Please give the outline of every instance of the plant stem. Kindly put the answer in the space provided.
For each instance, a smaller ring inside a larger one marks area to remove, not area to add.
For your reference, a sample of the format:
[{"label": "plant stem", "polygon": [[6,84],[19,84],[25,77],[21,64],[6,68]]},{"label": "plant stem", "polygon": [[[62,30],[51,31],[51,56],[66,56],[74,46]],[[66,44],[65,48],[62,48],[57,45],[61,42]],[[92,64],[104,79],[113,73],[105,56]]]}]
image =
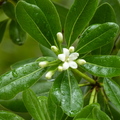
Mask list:
[{"label": "plant stem", "polygon": [[93,104],[91,103],[97,102],[95,101],[96,93],[96,88],[93,88],[90,99],[89,104]]},{"label": "plant stem", "polygon": [[97,82],[95,81],[91,78],[85,74],[76,69],[72,69],[72,71],[81,77],[85,79],[91,83],[94,84]]},{"label": "plant stem", "polygon": [[85,83],[83,84],[79,84],[79,87],[82,87],[92,85],[89,83]]}]

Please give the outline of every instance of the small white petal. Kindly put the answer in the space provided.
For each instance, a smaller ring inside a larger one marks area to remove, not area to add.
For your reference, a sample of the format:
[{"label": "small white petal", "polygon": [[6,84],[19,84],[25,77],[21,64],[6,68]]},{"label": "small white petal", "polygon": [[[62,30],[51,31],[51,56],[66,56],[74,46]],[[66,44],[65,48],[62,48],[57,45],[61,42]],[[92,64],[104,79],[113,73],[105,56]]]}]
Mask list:
[{"label": "small white petal", "polygon": [[76,69],[78,67],[77,63],[73,61],[69,61],[69,66],[74,69]]},{"label": "small white petal", "polygon": [[77,62],[79,65],[83,65],[87,62],[83,59],[78,59]]},{"label": "small white petal", "polygon": [[70,61],[75,60],[79,57],[79,53],[72,53],[69,55],[69,59]]},{"label": "small white petal", "polygon": [[66,57],[64,54],[59,54],[58,57],[58,59],[64,62]]},{"label": "small white petal", "polygon": [[63,53],[67,59],[68,56],[69,58],[69,50],[67,48],[63,48]]},{"label": "small white petal", "polygon": [[72,46],[69,48],[69,52],[74,52],[75,49],[74,46]]},{"label": "small white petal", "polygon": [[67,70],[69,67],[69,63],[68,62],[64,62],[63,65],[63,70]]}]

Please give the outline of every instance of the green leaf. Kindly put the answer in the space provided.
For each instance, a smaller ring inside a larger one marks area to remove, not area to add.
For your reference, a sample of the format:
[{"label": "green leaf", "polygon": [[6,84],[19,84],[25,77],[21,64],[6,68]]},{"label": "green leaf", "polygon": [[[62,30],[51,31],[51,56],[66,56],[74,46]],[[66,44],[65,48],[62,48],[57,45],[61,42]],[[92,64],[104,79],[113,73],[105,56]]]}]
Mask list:
[{"label": "green leaf", "polygon": [[107,22],[116,22],[116,18],[114,10],[110,4],[106,3],[105,3],[101,5],[100,5],[98,9],[97,8],[96,12],[91,21],[90,24],[99,24],[97,23],[101,24]]},{"label": "green leaf", "polygon": [[104,78],[104,86],[105,92],[107,95],[107,96],[111,102],[115,105],[115,106],[120,112],[120,91],[119,93],[120,89],[120,86],[116,83],[114,83],[116,82],[109,78]]},{"label": "green leaf", "polygon": [[117,24],[110,22],[107,23],[94,25],[89,26],[84,32],[81,36],[80,39],[80,40],[77,47],[77,52],[81,53],[80,54],[84,53],[89,52],[103,46],[104,45],[105,45],[113,41],[113,40],[117,34],[119,27]]},{"label": "green leaf", "polygon": [[63,29],[64,27],[65,21],[68,11],[69,11],[68,8],[65,7],[60,4],[54,3],[55,6],[60,17],[61,22]]},{"label": "green leaf", "polygon": [[3,20],[5,21],[0,22],[0,43],[2,41],[5,30],[8,20]]},{"label": "green leaf", "polygon": [[93,116],[95,120],[111,120],[107,114],[99,109],[100,108],[95,107],[92,112],[93,112]]},{"label": "green leaf", "polygon": [[19,45],[23,45],[26,39],[26,34],[19,25],[16,21],[12,20],[10,23],[9,30],[10,37],[15,44]]},{"label": "green leaf", "polygon": [[79,87],[78,88],[78,84],[72,73],[69,71],[65,72],[62,72],[56,79],[54,83],[50,93],[51,95],[52,100],[57,104],[59,104],[63,110],[68,116],[72,117],[74,116],[82,109],[83,105],[83,99],[81,91]]},{"label": "green leaf", "polygon": [[19,2],[18,3],[16,7],[16,16],[19,23],[25,31],[29,33],[33,38],[43,45],[50,48],[51,44],[55,45],[54,44],[54,40],[50,30],[49,22],[48,24],[46,17],[42,11],[38,6],[31,4],[24,2],[26,1],[21,1]]},{"label": "green leaf", "polygon": [[29,63],[22,66],[16,69],[14,69],[11,71],[2,75],[1,77],[0,75],[0,99],[9,99],[13,98],[16,94],[28,88],[34,84],[41,76],[44,72],[45,70],[40,68],[38,64],[38,62],[31,62],[33,63]]},{"label": "green leaf", "polygon": [[84,29],[91,19],[94,14],[97,7],[98,1],[99,0],[75,0],[74,4],[73,4],[68,13],[65,23],[65,38],[67,42],[68,46],[70,46],[77,38]]},{"label": "green leaf", "polygon": [[46,47],[40,44],[39,47],[40,45],[40,49],[41,51],[43,56],[45,56],[56,57],[56,55],[53,51]]},{"label": "green leaf", "polygon": [[75,120],[97,120],[95,119],[85,118],[82,118],[78,119]]},{"label": "green leaf", "polygon": [[44,96],[41,96],[37,99],[39,99],[40,105],[42,109],[42,111],[45,117],[45,120],[51,120],[49,115],[48,108],[48,101],[47,103],[48,98]]},{"label": "green leaf", "polygon": [[105,56],[101,56],[97,55],[99,56],[95,55],[97,56],[91,56],[83,58],[87,61],[87,63],[81,66],[80,67],[86,71],[92,74],[93,75],[104,77],[110,77],[119,76],[120,74],[120,57],[118,56],[109,56],[111,55]]},{"label": "green leaf", "polygon": [[55,104],[55,103],[52,99],[51,95],[49,95],[48,100],[48,110],[50,117],[51,120],[63,120],[64,115],[63,111],[60,106],[59,104]]},{"label": "green leaf", "polygon": [[117,21],[117,25],[118,23],[120,27],[120,17],[119,13],[120,9],[120,0],[100,0],[100,3],[102,3],[106,2],[110,4],[113,8],[115,12]]},{"label": "green leaf", "polygon": [[92,111],[95,107],[99,107],[98,104],[91,104],[86,106],[76,115],[78,116],[74,116],[76,117],[72,120],[79,120],[79,118],[93,119]]},{"label": "green leaf", "polygon": [[12,19],[15,19],[15,6],[11,3],[7,1],[3,3],[5,4],[2,5],[2,9],[3,9],[6,15]]},{"label": "green leaf", "polygon": [[[95,14],[90,23],[91,24],[96,24],[100,23],[101,25],[101,23],[110,22],[115,22],[116,24],[116,18],[114,10],[110,4],[106,3],[105,3],[101,5],[100,6],[97,10]],[[92,54],[97,54],[98,55],[99,54],[106,55],[110,54],[114,45],[114,40],[113,38],[113,41],[112,41],[109,43],[105,45],[98,49],[94,49],[96,50],[92,51]]]},{"label": "green leaf", "polygon": [[23,101],[28,111],[35,120],[46,120],[43,112],[43,109],[40,104],[39,100],[35,94],[32,90],[29,89],[23,92]]},{"label": "green leaf", "polygon": [[0,120],[25,120],[23,118],[11,112],[5,111],[1,110],[3,111],[0,111]]}]

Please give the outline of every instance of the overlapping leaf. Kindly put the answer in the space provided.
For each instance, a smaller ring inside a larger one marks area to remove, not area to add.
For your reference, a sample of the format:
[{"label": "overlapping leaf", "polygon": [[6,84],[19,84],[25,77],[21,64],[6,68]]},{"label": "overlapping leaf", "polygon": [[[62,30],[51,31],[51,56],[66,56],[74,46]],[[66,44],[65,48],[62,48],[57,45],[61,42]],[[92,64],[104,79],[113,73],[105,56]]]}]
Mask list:
[{"label": "overlapping leaf", "polygon": [[14,69],[11,71],[2,75],[1,77],[0,75],[0,99],[10,99],[16,95],[18,93],[28,88],[34,84],[41,76],[44,72],[44,69],[41,69],[38,64],[38,62],[31,62],[33,63],[29,63],[22,66],[18,68]]},{"label": "overlapping leaf", "polygon": [[89,119],[93,119],[92,111],[95,107],[99,107],[98,104],[93,104],[89,105],[85,107],[81,110],[82,111],[78,113],[76,117],[75,115],[75,118],[72,120],[79,120],[79,118],[85,118],[89,120]]},{"label": "overlapping leaf", "polygon": [[26,34],[19,25],[16,21],[12,20],[9,27],[9,31],[10,37],[15,44],[20,45],[24,44],[24,43],[26,39]]},{"label": "overlapping leaf", "polygon": [[57,104],[60,105],[64,112],[69,116],[74,116],[82,109],[83,105],[83,101],[82,94],[78,86],[78,84],[72,73],[69,71],[65,72],[64,72],[59,75],[55,81],[52,89],[50,93],[51,95],[52,100]]},{"label": "overlapping leaf", "polygon": [[120,86],[116,83],[114,83],[116,82],[109,78],[104,78],[104,86],[105,92],[107,95],[107,96],[111,102],[115,105],[115,106],[120,112],[120,91],[119,93],[120,89]]},{"label": "overlapping leaf", "polygon": [[[35,0],[37,1],[32,2],[36,4],[31,4],[24,1],[22,1],[18,2],[16,9],[16,16],[18,21],[25,31],[29,33],[33,38],[43,45],[50,48],[51,45],[55,45],[56,43],[56,34],[61,31],[61,27],[59,17],[54,6],[51,2],[52,1],[47,0],[41,1]],[[46,7],[43,6],[46,5]],[[23,18],[25,19],[22,19]]]},{"label": "overlapping leaf", "polygon": [[2,41],[5,30],[8,20],[3,20],[5,21],[0,22],[0,43]]},{"label": "overlapping leaf", "polygon": [[75,0],[74,4],[73,4],[68,13],[65,24],[65,38],[67,42],[68,46],[70,46],[77,38],[86,26],[91,19],[94,14],[97,7],[98,1],[99,0]]},{"label": "overlapping leaf", "polygon": [[84,58],[87,62],[87,63],[82,66],[79,66],[82,68],[87,71],[93,75],[104,77],[110,77],[119,76],[120,74],[120,57],[118,56],[109,56],[111,55],[105,56],[99,56],[95,55],[97,56],[91,56]]},{"label": "overlapping leaf", "polygon": [[113,41],[113,40],[117,34],[119,27],[117,24],[110,22],[107,23],[94,25],[89,26],[84,32],[84,33],[81,35],[80,40],[77,47],[77,52],[81,53],[79,54],[89,52],[100,47],[109,43],[112,41]]},{"label": "overlapping leaf", "polygon": [[5,111],[1,110],[3,111],[0,111],[0,120],[25,120],[23,118],[11,112]]}]

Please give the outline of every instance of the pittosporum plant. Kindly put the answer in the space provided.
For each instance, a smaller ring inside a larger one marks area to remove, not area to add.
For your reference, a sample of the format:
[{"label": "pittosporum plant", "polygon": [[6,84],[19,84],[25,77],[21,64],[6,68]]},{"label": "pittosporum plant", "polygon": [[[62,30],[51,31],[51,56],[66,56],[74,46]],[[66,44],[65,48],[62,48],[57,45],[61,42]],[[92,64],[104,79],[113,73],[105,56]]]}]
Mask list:
[{"label": "pittosporum plant", "polygon": [[[5,107],[0,112],[0,120],[22,120],[26,119],[30,120],[114,120],[119,119],[120,113],[120,87],[119,83],[120,69],[120,59],[119,55],[112,55],[114,51],[115,44],[118,39],[119,27],[116,23],[116,19],[114,10],[111,5],[107,3],[99,4],[99,0],[74,0],[74,2],[70,9],[65,8],[59,5],[48,0],[19,0],[15,6],[15,19],[20,28],[27,32],[30,35],[40,44],[40,48],[43,54],[41,57],[16,63],[11,68],[12,70],[0,76],[0,104]],[[10,22],[11,29],[14,22]],[[27,113],[26,118],[24,114],[19,113]],[[23,117],[17,116],[19,115]]]}]

